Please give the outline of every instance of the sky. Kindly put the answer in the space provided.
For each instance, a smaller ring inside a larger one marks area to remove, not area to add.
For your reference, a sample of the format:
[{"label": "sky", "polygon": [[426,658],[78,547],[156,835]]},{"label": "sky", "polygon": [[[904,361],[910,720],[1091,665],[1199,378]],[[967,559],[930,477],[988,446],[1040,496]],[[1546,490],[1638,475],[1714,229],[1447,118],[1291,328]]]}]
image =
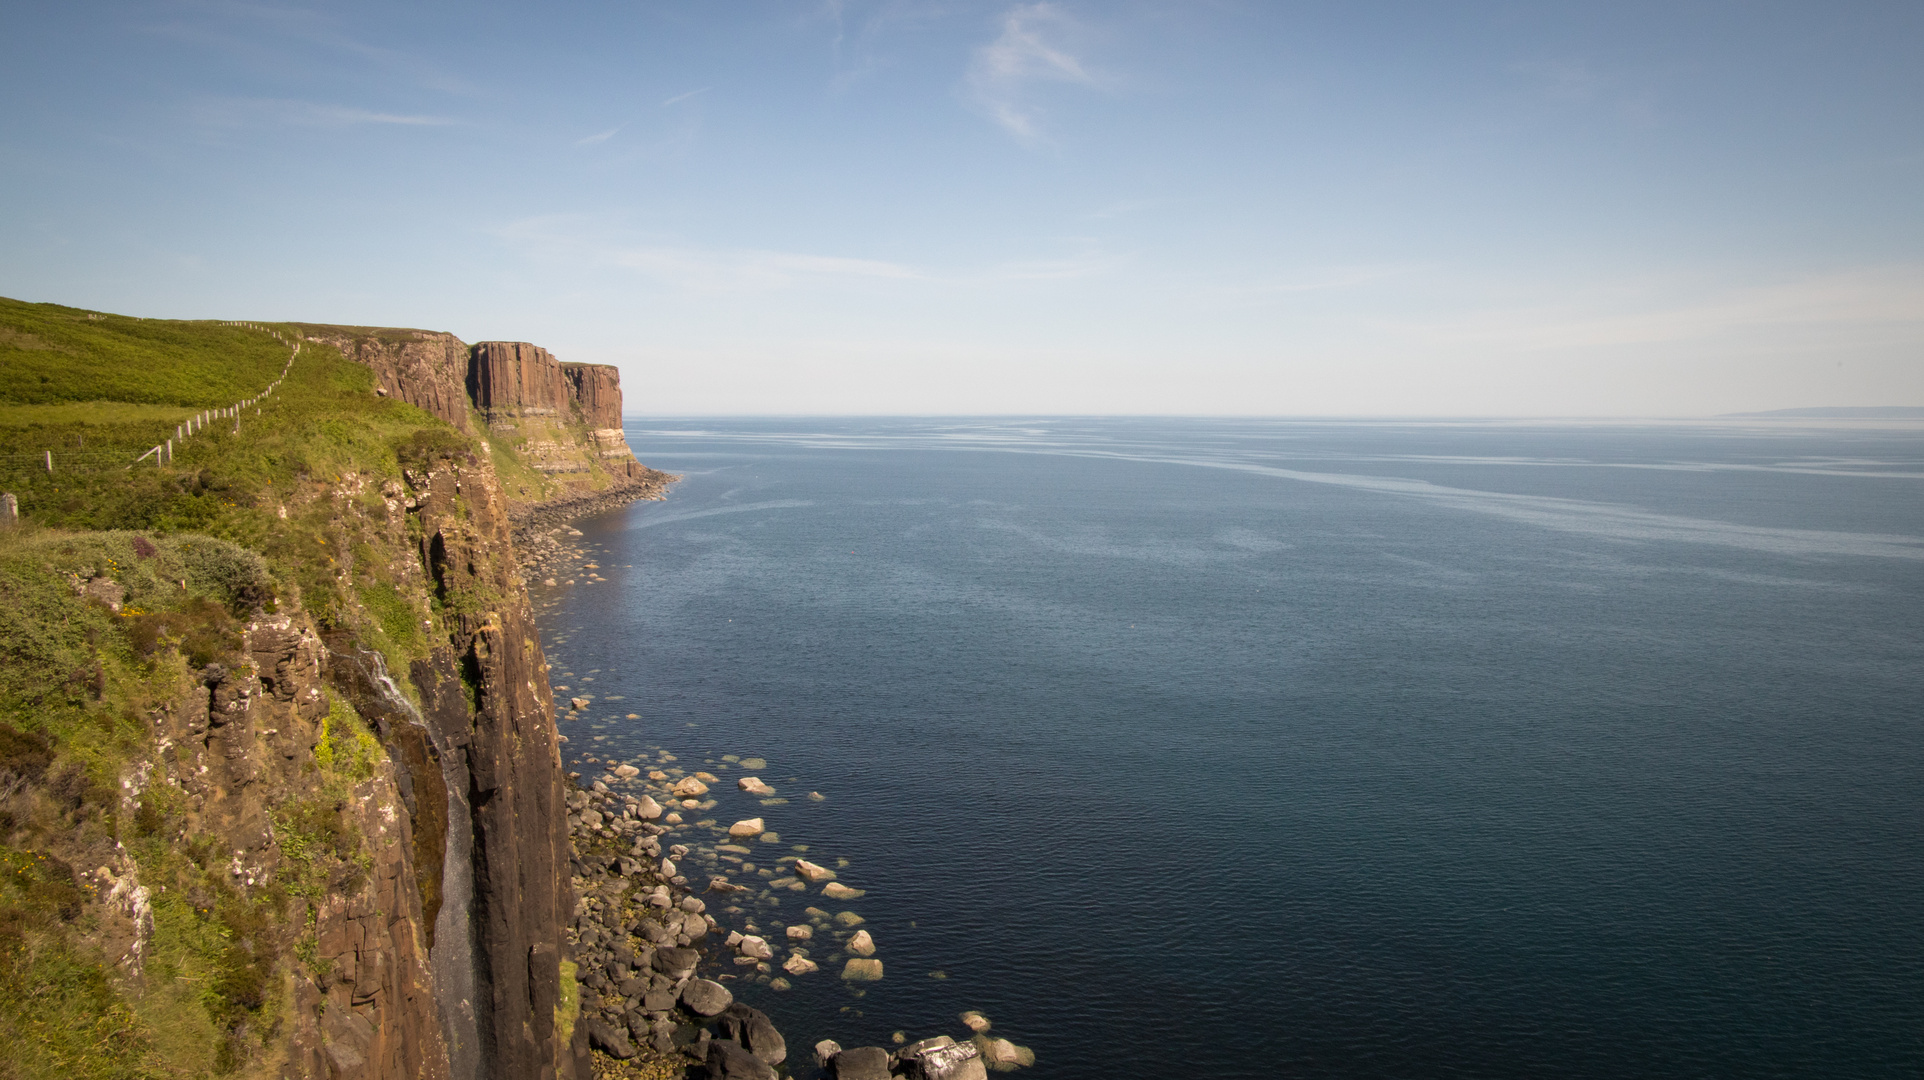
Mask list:
[{"label": "sky", "polygon": [[1905,2],[1464,2],[776,0],[518,4],[12,1],[0,20],[0,295],[152,317],[264,319],[414,327],[541,344],[566,361],[619,364],[629,414],[1042,414],[1676,416],[1811,406],[1924,405],[1924,3]]}]

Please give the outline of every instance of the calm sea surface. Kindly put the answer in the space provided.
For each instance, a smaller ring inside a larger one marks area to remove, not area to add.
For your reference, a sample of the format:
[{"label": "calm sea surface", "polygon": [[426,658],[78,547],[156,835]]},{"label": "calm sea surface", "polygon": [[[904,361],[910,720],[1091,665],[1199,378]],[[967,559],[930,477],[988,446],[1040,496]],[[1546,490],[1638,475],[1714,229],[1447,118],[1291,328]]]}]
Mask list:
[{"label": "calm sea surface", "polygon": [[[868,895],[840,903],[801,893],[739,894],[760,927],[796,921],[809,903],[866,917],[887,973],[858,996],[818,936],[820,971],[786,991],[735,983],[785,1031],[801,1076],[814,1040],[886,1044],[892,1032],[965,1035],[956,1014],[981,1009],[999,1034],[1036,1051],[1031,1077],[1910,1076],[1924,1075],[1924,427],[1344,423],[1130,420],[753,420],[631,422],[627,435],[643,462],[684,475],[669,497],[578,523],[604,581],[535,589],[556,681],[597,700],[565,729],[570,759],[674,755],[678,766],[718,772],[719,823],[760,814],[781,836],[750,859],[766,866],[797,843]],[[777,805],[736,792],[727,755],[764,758]],[[711,831],[690,827],[677,841],[712,846]]]}]

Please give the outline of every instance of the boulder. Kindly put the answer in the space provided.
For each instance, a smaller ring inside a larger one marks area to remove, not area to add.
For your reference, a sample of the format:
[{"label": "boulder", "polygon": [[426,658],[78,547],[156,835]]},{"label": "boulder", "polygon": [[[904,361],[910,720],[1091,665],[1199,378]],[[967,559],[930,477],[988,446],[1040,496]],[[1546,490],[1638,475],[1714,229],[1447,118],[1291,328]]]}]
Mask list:
[{"label": "boulder", "polygon": [[823,887],[822,895],[834,899],[854,899],[865,895],[865,890],[855,889],[838,882],[831,881]]},{"label": "boulder", "polygon": [[884,967],[882,961],[870,958],[854,958],[846,962],[841,978],[847,981],[880,981],[884,976]]},{"label": "boulder", "polygon": [[806,924],[795,924],[787,927],[786,936],[792,940],[806,941],[812,939],[813,928]]},{"label": "boulder", "polygon": [[729,989],[714,981],[698,978],[690,981],[682,991],[681,1002],[693,1014],[705,1017],[717,1015],[733,1004],[733,996]]},{"label": "boulder", "polygon": [[590,703],[589,699],[582,697],[573,697],[569,699],[571,707],[575,710],[581,710],[589,707]]},{"label": "boulder", "polygon": [[615,1028],[597,1017],[588,1017],[583,1021],[590,1045],[617,1059],[625,1060],[636,1056],[636,1051],[626,1032]]},{"label": "boulder", "polygon": [[725,1039],[713,1039],[708,1044],[705,1063],[707,1077],[711,1080],[778,1080],[778,1075],[773,1068],[733,1041]]},{"label": "boulder", "polygon": [[846,947],[849,952],[862,957],[872,956],[876,952],[876,947],[871,935],[867,930],[859,930],[849,940]]},{"label": "boulder", "polygon": [[840,1051],[831,1059],[830,1067],[836,1080],[890,1080],[890,1056],[888,1051],[881,1047],[859,1047]]},{"label": "boulder", "polygon": [[730,826],[728,833],[731,838],[750,838],[762,834],[765,830],[764,819],[758,817],[739,821]]},{"label": "boulder", "polygon": [[599,811],[592,809],[585,809],[580,814],[580,820],[585,827],[591,830],[600,828],[604,820],[603,816]]},{"label": "boulder", "polygon": [[816,883],[830,880],[836,877],[835,872],[801,858],[796,858],[794,865],[795,873],[800,877],[811,883]]},{"label": "boulder", "polygon": [[705,902],[694,896],[686,896],[680,901],[679,905],[684,911],[697,914],[703,913],[705,909]]},{"label": "boulder", "polygon": [[830,1062],[842,1049],[839,1044],[832,1040],[825,1039],[815,1044],[813,1049],[815,1060],[818,1067],[827,1068]]},{"label": "boulder", "polygon": [[640,770],[632,765],[622,764],[610,770],[612,774],[621,779],[631,779],[641,774]]},{"label": "boulder", "polygon": [[757,1058],[771,1066],[783,1064],[787,1055],[785,1040],[766,1015],[759,1010],[736,1001],[720,1013],[720,1029],[723,1037],[741,1044]]},{"label": "boulder", "polygon": [[775,795],[775,790],[757,777],[751,776],[746,776],[738,779],[737,783],[740,790],[753,795],[762,796]]},{"label": "boulder", "polygon": [[930,1047],[912,1055],[908,1052],[933,1040],[926,1040],[904,1051],[901,1058],[905,1066],[905,1075],[916,1080],[987,1080],[987,1070],[979,1049],[972,1043],[955,1044],[944,1036],[949,1045]]},{"label": "boulder", "polygon": [[960,1021],[973,1032],[979,1033],[988,1030],[991,1026],[989,1019],[981,1012],[974,1010],[964,1011],[959,1016]]},{"label": "boulder", "polygon": [[670,790],[670,793],[678,798],[686,800],[705,794],[709,790],[707,785],[695,777],[687,777],[676,783]]},{"label": "boulder", "polygon": [[652,962],[654,969],[674,979],[685,977],[693,972],[701,955],[693,948],[677,947],[656,948]]},{"label": "boulder", "polygon": [[711,784],[719,782],[719,778],[714,774],[704,771],[699,771],[693,774],[696,779]]},{"label": "boulder", "polygon": [[664,811],[660,804],[650,796],[643,795],[634,806],[634,816],[644,820],[651,821],[661,817]]},{"label": "boulder", "polygon": [[852,928],[863,924],[866,920],[852,911],[844,911],[834,915],[834,921],[843,927]]},{"label": "boulder", "polygon": [[760,960],[772,959],[775,954],[772,946],[762,937],[751,935],[745,935],[736,947],[741,954]]},{"label": "boulder", "polygon": [[819,970],[819,965],[800,954],[793,954],[783,963],[783,969],[791,975],[798,976],[815,972]]}]

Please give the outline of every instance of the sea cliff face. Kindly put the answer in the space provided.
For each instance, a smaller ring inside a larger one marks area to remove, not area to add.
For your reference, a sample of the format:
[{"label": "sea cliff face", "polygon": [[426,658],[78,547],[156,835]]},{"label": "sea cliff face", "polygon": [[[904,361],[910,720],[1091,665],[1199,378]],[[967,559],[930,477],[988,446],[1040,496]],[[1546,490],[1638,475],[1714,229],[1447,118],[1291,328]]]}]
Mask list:
[{"label": "sea cliff face", "polygon": [[[294,1077],[585,1077],[585,1043],[570,1041],[563,926],[573,918],[564,787],[546,665],[518,567],[514,529],[556,506],[596,506],[657,495],[669,479],[635,463],[619,436],[620,385],[614,368],[562,364],[529,344],[467,344],[436,332],[293,325],[267,330],[295,356],[282,393],[183,444],[181,458],[139,473],[12,478],[23,520],[0,536],[0,857],[20,871],[0,885],[0,1036],[21,1046],[12,1075],[271,1075]],[[14,316],[30,328],[86,361],[114,362],[155,324],[53,309]],[[227,336],[173,323],[168,333],[211,344],[178,381],[190,388],[222,364]],[[46,1002],[32,996],[56,969],[94,989]],[[116,1043],[75,1036],[105,1025],[129,1033]]]}]

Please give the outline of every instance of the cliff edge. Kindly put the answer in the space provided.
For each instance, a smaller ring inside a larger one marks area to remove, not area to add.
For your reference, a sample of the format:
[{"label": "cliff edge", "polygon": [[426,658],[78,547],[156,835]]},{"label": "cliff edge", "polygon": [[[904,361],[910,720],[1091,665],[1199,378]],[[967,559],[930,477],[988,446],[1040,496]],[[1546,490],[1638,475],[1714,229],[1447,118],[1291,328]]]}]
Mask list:
[{"label": "cliff edge", "polygon": [[614,368],[561,364],[543,349],[417,330],[145,320],[0,299],[0,482],[18,516],[0,515],[0,1042],[0,1076],[587,1078],[563,926],[573,918],[566,799],[546,664],[517,565],[514,529],[547,513],[660,495],[672,478],[636,463],[620,433],[621,388]]}]

